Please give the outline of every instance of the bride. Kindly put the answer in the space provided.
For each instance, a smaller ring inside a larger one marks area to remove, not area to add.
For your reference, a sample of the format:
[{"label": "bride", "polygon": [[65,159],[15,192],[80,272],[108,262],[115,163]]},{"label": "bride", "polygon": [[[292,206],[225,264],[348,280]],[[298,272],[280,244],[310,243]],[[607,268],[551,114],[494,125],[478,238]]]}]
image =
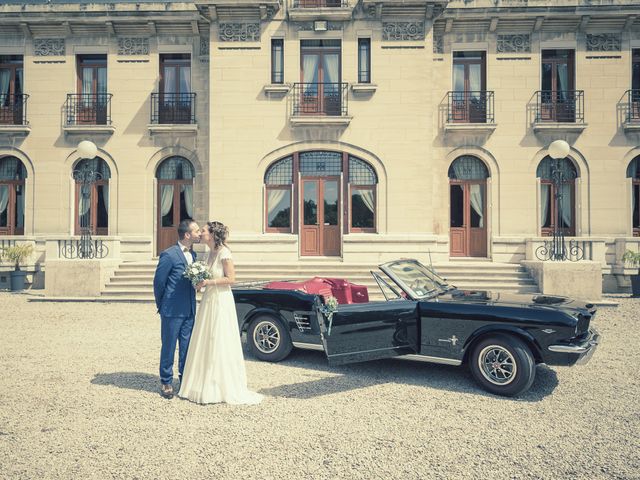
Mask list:
[{"label": "bride", "polygon": [[228,236],[228,228],[220,222],[209,222],[202,230],[201,241],[207,244],[210,250],[208,263],[212,278],[200,283],[196,288],[206,287],[197,313],[188,351],[183,375],[178,396],[201,404],[225,402],[231,404],[256,404],[261,402],[262,395],[248,390],[241,341],[233,295],[230,286],[235,282],[235,273],[231,253],[225,242]]}]

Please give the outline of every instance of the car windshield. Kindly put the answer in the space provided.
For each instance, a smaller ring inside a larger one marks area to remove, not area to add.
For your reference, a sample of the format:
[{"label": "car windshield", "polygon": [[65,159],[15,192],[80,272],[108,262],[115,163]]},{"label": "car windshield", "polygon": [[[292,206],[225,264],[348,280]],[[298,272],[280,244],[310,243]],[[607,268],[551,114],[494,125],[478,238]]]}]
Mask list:
[{"label": "car windshield", "polygon": [[405,291],[415,298],[426,298],[438,295],[443,292],[454,288],[447,283],[445,279],[436,274],[434,271],[415,260],[398,260],[400,261],[390,262],[379,267],[400,286]]}]

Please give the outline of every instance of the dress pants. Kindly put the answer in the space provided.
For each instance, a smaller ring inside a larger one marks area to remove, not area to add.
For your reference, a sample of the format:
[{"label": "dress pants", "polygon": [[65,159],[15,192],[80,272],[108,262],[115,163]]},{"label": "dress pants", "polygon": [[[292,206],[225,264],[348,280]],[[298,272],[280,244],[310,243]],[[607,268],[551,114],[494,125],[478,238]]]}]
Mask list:
[{"label": "dress pants", "polygon": [[175,317],[161,316],[161,339],[162,343],[160,359],[160,380],[162,384],[171,384],[173,379],[173,368],[176,345],[178,342],[179,350],[179,357],[178,362],[179,374],[182,375],[186,359],[190,339],[194,323],[194,317]]}]

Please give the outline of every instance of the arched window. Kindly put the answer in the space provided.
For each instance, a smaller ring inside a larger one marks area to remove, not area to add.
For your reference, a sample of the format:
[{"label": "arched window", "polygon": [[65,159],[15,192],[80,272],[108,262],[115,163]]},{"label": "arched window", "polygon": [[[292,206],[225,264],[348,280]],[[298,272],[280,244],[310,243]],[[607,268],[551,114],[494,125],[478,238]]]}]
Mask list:
[{"label": "arched window", "polygon": [[27,176],[26,168],[18,158],[11,156],[0,157],[0,235],[24,235],[25,188],[25,180]]},{"label": "arched window", "polygon": [[465,155],[455,159],[449,167],[448,172],[450,191],[450,255],[466,257],[485,257],[487,254],[486,199],[487,179],[490,175],[487,167],[479,158],[469,155]]},{"label": "arched window", "polygon": [[[274,162],[267,168],[264,179],[265,189],[265,223],[267,232],[279,232],[290,233],[296,230],[296,213],[302,208],[307,217],[311,218],[323,211],[323,226],[340,228],[342,216],[339,211],[340,197],[348,198],[348,221],[344,217],[344,228],[352,232],[376,232],[376,190],[378,179],[374,169],[366,162],[356,157],[341,152],[325,151],[308,151],[293,154]],[[303,199],[301,205],[297,205],[298,178],[310,180],[306,183],[320,182],[310,186],[320,190],[303,190],[309,198]],[[322,205],[311,199],[313,193],[323,192]],[[341,175],[343,179],[343,187],[339,188]]]},{"label": "arched window", "polygon": [[176,231],[177,227],[182,220],[193,218],[193,186],[195,175],[194,167],[186,158],[179,156],[173,156],[165,159],[158,167],[156,173],[158,184],[158,197],[157,201],[158,219],[158,236],[157,247],[159,252],[165,249],[177,241]]},{"label": "arched window", "polygon": [[627,169],[627,178],[632,178],[632,222],[633,236],[640,236],[640,156],[636,156],[630,163]]},{"label": "arched window", "polygon": [[540,189],[541,235],[546,236],[552,235],[556,225],[559,210],[559,226],[565,235],[574,236],[576,231],[575,218],[575,181],[578,177],[578,173],[572,161],[564,159],[558,161],[559,171],[562,180],[558,190],[553,180],[554,165],[556,161],[547,156],[540,163],[537,169],[537,176],[540,180]]},{"label": "arched window", "polygon": [[292,220],[292,179],[293,157],[287,157],[274,163],[268,168],[264,179],[266,194],[266,221],[267,231],[288,233],[291,232]]},{"label": "arched window", "polygon": [[367,163],[353,156],[349,156],[349,177],[350,199],[350,223],[351,231],[356,232],[375,232],[376,228],[376,217],[375,213],[376,201],[376,193],[377,177],[372,167]]},{"label": "arched window", "polygon": [[[75,234],[79,236],[84,228],[88,228],[92,235],[108,235],[109,190],[110,170],[106,162],[99,156],[92,159],[84,159],[78,162],[74,169],[74,177],[76,181],[75,196],[76,200],[75,219]],[[96,181],[90,183],[81,183],[80,178],[92,173]]]}]

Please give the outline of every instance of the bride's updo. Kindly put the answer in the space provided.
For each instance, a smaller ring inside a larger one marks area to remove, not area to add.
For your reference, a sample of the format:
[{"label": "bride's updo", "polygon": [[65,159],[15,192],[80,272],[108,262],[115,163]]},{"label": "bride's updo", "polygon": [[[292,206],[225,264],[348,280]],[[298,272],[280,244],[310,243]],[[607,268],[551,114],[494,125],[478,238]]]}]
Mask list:
[{"label": "bride's updo", "polygon": [[223,245],[226,245],[226,241],[229,233],[229,228],[221,222],[214,221],[207,222],[208,231],[213,236],[214,246],[216,249]]}]

